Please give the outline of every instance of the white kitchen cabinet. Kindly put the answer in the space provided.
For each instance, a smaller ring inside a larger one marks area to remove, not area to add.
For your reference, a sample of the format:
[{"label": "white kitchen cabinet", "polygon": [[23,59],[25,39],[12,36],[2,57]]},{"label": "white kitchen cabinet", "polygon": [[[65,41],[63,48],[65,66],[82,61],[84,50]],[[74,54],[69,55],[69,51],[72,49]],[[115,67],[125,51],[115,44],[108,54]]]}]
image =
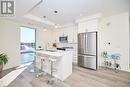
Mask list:
[{"label": "white kitchen cabinet", "polygon": [[73,50],[72,48],[73,54],[73,60],[72,60],[74,64],[77,64],[77,60],[78,62],[77,58],[78,54],[77,56],[77,44],[72,44]]},{"label": "white kitchen cabinet", "polygon": [[[61,47],[70,47],[70,48],[66,50],[72,51],[73,55],[72,62],[75,64],[77,64],[77,43],[56,43]],[[71,48],[72,46],[72,50]]]},{"label": "white kitchen cabinet", "polygon": [[98,31],[98,21],[99,20],[96,19],[92,20],[81,22],[78,24],[78,33],[82,33],[89,32]]},{"label": "white kitchen cabinet", "polygon": [[98,20],[90,20],[92,21],[87,21],[87,29],[86,27],[87,31],[88,32],[98,31]]},{"label": "white kitchen cabinet", "polygon": [[57,78],[62,81],[63,81],[69,77],[72,73],[72,57],[73,59],[72,51],[57,51],[59,50],[52,52],[53,51],[49,51],[39,50],[40,51],[36,51],[36,56],[37,54],[36,59],[36,67],[40,68],[41,66],[41,58],[43,57],[45,60],[44,65],[45,63],[46,68],[44,68],[41,70],[49,74],[51,73],[51,64],[49,60],[51,59],[55,60],[53,64],[53,67],[57,70],[55,71],[57,72],[53,73],[53,76]]},{"label": "white kitchen cabinet", "polygon": [[78,33],[82,33],[87,32],[87,28],[86,30],[87,26],[86,22],[82,22],[78,24]]}]

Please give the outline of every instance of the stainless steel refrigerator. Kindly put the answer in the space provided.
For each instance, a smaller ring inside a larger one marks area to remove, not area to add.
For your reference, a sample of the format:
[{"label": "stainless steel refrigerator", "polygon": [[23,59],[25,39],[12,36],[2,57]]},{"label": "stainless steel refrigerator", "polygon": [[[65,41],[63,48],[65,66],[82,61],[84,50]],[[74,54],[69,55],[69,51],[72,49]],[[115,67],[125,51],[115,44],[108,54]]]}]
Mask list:
[{"label": "stainless steel refrigerator", "polygon": [[90,32],[86,33],[82,33],[78,34],[78,65],[83,67],[96,70],[97,68],[97,32]]}]

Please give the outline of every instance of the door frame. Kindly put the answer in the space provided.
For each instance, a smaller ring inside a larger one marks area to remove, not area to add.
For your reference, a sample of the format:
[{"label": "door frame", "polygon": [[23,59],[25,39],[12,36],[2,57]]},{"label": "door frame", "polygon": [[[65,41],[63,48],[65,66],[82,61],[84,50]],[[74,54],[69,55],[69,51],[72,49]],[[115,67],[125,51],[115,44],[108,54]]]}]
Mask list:
[{"label": "door frame", "polygon": [[[36,49],[37,44],[36,46],[36,42],[37,38],[36,40],[37,32],[36,34],[37,29],[36,31],[37,28],[30,27],[26,26],[20,26],[20,30],[21,28],[22,27],[29,28],[34,30],[35,32],[35,51]],[[20,38],[20,45],[21,43],[21,36]],[[20,37],[21,35],[21,29],[20,31]],[[35,62],[35,58],[34,56],[34,60]]]}]

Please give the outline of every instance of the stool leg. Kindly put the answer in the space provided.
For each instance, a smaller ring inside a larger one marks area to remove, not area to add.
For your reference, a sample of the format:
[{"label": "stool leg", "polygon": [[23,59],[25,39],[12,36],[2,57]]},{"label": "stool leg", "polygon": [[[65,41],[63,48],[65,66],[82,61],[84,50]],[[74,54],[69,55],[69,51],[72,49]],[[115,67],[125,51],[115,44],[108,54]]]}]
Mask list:
[{"label": "stool leg", "polygon": [[42,69],[38,70],[38,75],[37,73],[36,77],[39,77],[43,75],[43,65],[44,59],[41,59],[41,68]]},{"label": "stool leg", "polygon": [[53,76],[53,62],[51,60],[51,79]]},{"label": "stool leg", "polygon": [[36,76],[37,78],[41,76],[43,74],[41,73],[43,66],[42,68],[43,62],[41,58],[41,67],[40,65],[41,69],[41,71],[39,68]]},{"label": "stool leg", "polygon": [[54,85],[55,81],[53,77],[53,62],[51,60],[51,75],[47,83],[50,85]]},{"label": "stool leg", "polygon": [[43,69],[43,59],[41,59],[41,72]]}]

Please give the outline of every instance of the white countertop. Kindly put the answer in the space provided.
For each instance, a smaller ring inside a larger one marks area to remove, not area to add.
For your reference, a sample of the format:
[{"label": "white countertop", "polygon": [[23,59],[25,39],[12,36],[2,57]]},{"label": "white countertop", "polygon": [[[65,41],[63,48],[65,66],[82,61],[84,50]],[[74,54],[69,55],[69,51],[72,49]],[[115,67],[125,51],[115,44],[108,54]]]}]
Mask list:
[{"label": "white countertop", "polygon": [[38,50],[40,51],[36,51],[36,56],[37,54],[36,61],[36,66],[40,68],[41,68],[41,65],[38,64],[41,64],[41,60],[39,56],[41,56],[46,59],[46,62],[44,62],[44,65],[46,65],[46,68],[43,68],[43,71],[50,74],[50,68],[51,70],[50,62],[47,60],[50,58],[59,59],[55,61],[53,67],[55,67],[57,69],[57,73],[56,71],[53,76],[61,80],[62,81],[63,81],[72,74],[72,57],[73,59],[72,51],[68,51],[54,50],[47,50],[49,51],[45,50],[47,51],[43,50]]},{"label": "white countertop", "polygon": [[58,50],[52,51],[54,50],[51,51],[39,50],[35,52],[40,53],[47,56],[60,57],[61,57],[67,54],[71,53],[71,51],[64,51]]}]

